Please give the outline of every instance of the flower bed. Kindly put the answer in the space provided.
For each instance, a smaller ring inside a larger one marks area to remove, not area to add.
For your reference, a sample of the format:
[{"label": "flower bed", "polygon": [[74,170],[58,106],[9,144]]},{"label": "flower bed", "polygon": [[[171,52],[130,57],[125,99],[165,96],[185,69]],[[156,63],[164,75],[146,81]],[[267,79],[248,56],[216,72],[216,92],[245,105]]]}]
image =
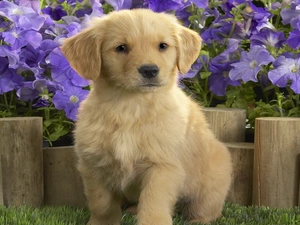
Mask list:
[{"label": "flower bed", "polygon": [[300,1],[296,0],[279,2],[274,0],[253,1],[249,0],[230,0],[224,1],[192,0],[184,1],[178,0],[158,1],[148,0],[120,1],[112,0],[101,1],[97,0],[59,0],[39,1],[19,0],[9,1],[5,0],[0,2],[0,117],[27,116],[43,116],[44,137],[50,144],[70,134],[75,120],[78,106],[88,93],[90,83],[78,76],[70,66],[60,50],[60,45],[64,39],[74,35],[86,27],[87,23],[95,16],[101,17],[113,10],[129,9],[141,7],[148,8],[158,12],[168,11],[175,14],[185,25],[199,32],[203,39],[203,46],[198,59],[187,74],[179,76],[179,84],[191,95],[204,106],[247,109],[247,125],[248,133],[253,134],[255,118],[266,116],[282,116],[295,117],[300,115],[300,57],[299,53],[300,39],[299,12]]}]

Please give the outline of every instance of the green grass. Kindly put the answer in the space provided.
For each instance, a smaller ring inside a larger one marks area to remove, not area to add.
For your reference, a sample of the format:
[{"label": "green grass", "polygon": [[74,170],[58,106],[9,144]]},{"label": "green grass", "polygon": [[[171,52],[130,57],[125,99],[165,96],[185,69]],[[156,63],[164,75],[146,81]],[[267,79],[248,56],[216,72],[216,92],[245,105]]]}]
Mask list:
[{"label": "green grass", "polygon": [[[68,207],[46,207],[38,209],[28,208],[30,207],[7,208],[0,205],[0,224],[3,225],[84,225],[88,222],[89,213],[87,209],[80,209]],[[213,225],[300,225],[300,208],[296,207],[291,209],[271,209],[267,207],[246,207],[230,204],[226,204],[223,213],[225,216],[210,224]],[[135,225],[136,221],[134,216],[124,215],[121,224],[124,225]],[[173,221],[174,225],[187,225],[188,223],[182,219],[180,215],[177,215]]]}]

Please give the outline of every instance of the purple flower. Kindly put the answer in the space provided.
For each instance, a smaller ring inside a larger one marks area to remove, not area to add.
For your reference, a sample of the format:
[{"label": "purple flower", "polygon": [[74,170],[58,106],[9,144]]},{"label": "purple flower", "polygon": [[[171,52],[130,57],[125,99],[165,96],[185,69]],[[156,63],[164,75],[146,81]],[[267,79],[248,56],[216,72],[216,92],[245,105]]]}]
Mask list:
[{"label": "purple flower", "polygon": [[230,67],[231,64],[236,62],[240,60],[238,59],[239,55],[239,50],[238,52],[239,45],[239,41],[235,39],[228,39],[228,42],[227,47],[222,53],[215,57],[210,61],[210,70],[214,70],[218,71],[221,70],[226,70],[226,68]]},{"label": "purple flower", "polygon": [[33,105],[33,107],[39,108],[44,107],[46,107],[50,105],[49,98],[47,95],[42,95],[41,97],[37,99],[37,100]]},{"label": "purple flower", "polygon": [[226,94],[226,90],[229,85],[232,86],[239,86],[240,84],[240,82],[238,81],[234,81],[229,78],[229,72],[228,70],[226,71],[213,71],[209,78],[209,87],[211,92],[218,96],[225,96]]},{"label": "purple flower", "polygon": [[132,0],[132,8],[131,6],[132,10],[134,8],[146,8],[147,6],[147,2],[146,4],[145,0]]},{"label": "purple flower", "polygon": [[183,21],[185,26],[188,27],[190,25],[190,21],[188,20],[191,15],[191,14],[188,9],[188,6],[190,6],[190,3],[188,2],[186,3],[185,3],[183,7],[175,11],[175,16],[182,21]]},{"label": "purple flower", "polygon": [[202,68],[203,66],[202,62],[198,59],[191,67],[191,69],[187,72],[189,73],[184,74],[179,76],[180,81],[181,80],[185,78],[194,78]]},{"label": "purple flower", "polygon": [[297,27],[297,24],[300,20],[299,21],[300,12],[299,8],[300,2],[300,0],[293,0],[290,4],[290,8],[286,8],[281,10],[280,14],[282,18],[282,22],[284,25],[291,24],[292,27],[295,28]]},{"label": "purple flower", "polygon": [[[203,14],[202,12],[199,18],[197,18],[197,23],[200,29],[203,29],[205,26],[206,22],[208,18],[213,17],[214,19],[212,23],[212,27],[216,26],[214,25],[218,26],[217,23],[218,23],[220,19],[220,14],[216,7],[212,9],[207,7],[207,8],[204,9]],[[188,21],[184,23],[188,28],[188,26],[190,22],[188,20],[191,15],[191,14],[188,7],[191,4],[187,4],[190,2],[186,2],[184,7],[180,10],[176,10],[176,14],[175,14],[177,17],[177,12],[179,12],[179,16],[180,20],[181,18],[185,21]],[[181,12],[182,11],[184,12]],[[184,16],[186,17],[183,17]]]},{"label": "purple flower", "polygon": [[272,16],[272,14],[262,7],[258,7],[253,4],[252,2],[248,2],[248,4],[251,8],[253,10],[251,14],[250,12],[250,17],[252,17],[252,24],[253,30],[252,32],[256,33],[256,31],[258,31],[263,28],[266,27],[272,26],[270,22],[269,24],[269,20]]},{"label": "purple flower", "polygon": [[0,3],[0,12],[2,12],[1,14],[5,16],[10,19],[11,19],[11,16],[21,16],[23,15],[35,13],[35,12],[32,8],[19,6],[11,2],[7,1],[3,1],[1,2]]},{"label": "purple flower", "polygon": [[92,11],[91,16],[96,16],[100,17],[104,14],[103,11],[102,4],[98,1],[100,0],[90,0],[91,5],[92,7]]},{"label": "purple flower", "polygon": [[45,31],[50,34],[51,33],[55,35],[56,36],[55,39],[56,42],[61,43],[61,39],[63,40],[76,34],[80,31],[82,27],[80,23],[80,20],[76,17],[71,17],[67,16],[69,17],[64,17],[63,20],[66,24],[57,24],[50,30]]},{"label": "purple flower", "polygon": [[3,1],[1,2],[0,3],[0,15],[7,17],[7,18],[15,23],[17,27],[22,27],[22,29],[26,30],[30,30],[30,29],[38,31],[43,25],[46,19],[46,18],[42,16],[37,13],[31,8],[20,6],[18,6],[13,3],[7,1]]},{"label": "purple flower", "polygon": [[80,87],[76,87],[71,84],[64,84],[68,86],[62,91],[58,90],[53,97],[52,100],[56,108],[60,110],[64,110],[66,112],[66,116],[72,120],[76,121],[77,112],[80,102],[85,99],[89,92],[89,91],[81,89]]},{"label": "purple flower", "polygon": [[36,76],[44,72],[44,69],[40,67],[40,63],[45,57],[45,52],[37,49],[35,49],[31,46],[29,45],[25,48],[23,48],[20,54],[20,57],[19,70],[28,71],[28,70],[33,72],[32,73]]},{"label": "purple flower", "polygon": [[76,17],[80,18],[85,16],[86,15],[90,15],[91,14],[93,10],[90,8],[82,8],[84,9],[80,9],[76,10],[75,15]]},{"label": "purple flower", "polygon": [[282,45],[286,40],[283,33],[279,31],[277,32],[267,28],[266,28],[264,29],[263,29],[259,32],[256,34],[252,35],[250,39],[251,47],[257,45],[264,46],[277,47],[281,47]]},{"label": "purple flower", "polygon": [[40,0],[19,0],[19,1],[18,5],[21,6],[31,8],[37,13],[40,13]]},{"label": "purple flower", "polygon": [[33,81],[26,81],[28,82],[24,82],[23,86],[17,90],[17,93],[16,93],[20,100],[25,101],[32,101],[37,98],[39,94],[38,90],[35,90],[33,87]]},{"label": "purple flower", "polygon": [[13,68],[17,68],[19,61],[19,56],[17,51],[16,50],[12,50],[9,46],[1,45],[0,46],[0,57],[7,57],[8,61],[8,67]]},{"label": "purple flower", "polygon": [[11,25],[12,27],[13,22],[5,20],[5,19],[1,14],[0,12],[0,34],[1,36],[1,32],[6,30],[9,29],[10,29]]},{"label": "purple flower", "polygon": [[300,22],[296,25],[298,25],[298,29],[294,29],[293,31],[289,33],[289,38],[288,36],[287,42],[290,47],[294,49],[298,49],[296,48],[300,47],[300,29],[299,31],[300,26]]},{"label": "purple flower", "polygon": [[53,8],[50,6],[47,7],[42,9],[42,12],[45,14],[50,15],[50,17],[54,20],[59,21],[62,17],[67,16],[67,12],[65,11],[61,5],[59,5],[54,8]]},{"label": "purple flower", "polygon": [[36,79],[38,80],[24,82],[24,84],[17,91],[17,95],[21,101],[33,101],[37,99],[35,104],[32,106],[37,107],[41,107],[48,106],[50,102],[49,103],[50,96],[49,98],[49,93],[53,93],[57,90],[62,90],[62,88],[57,84],[51,81],[44,79]]},{"label": "purple flower", "polygon": [[275,60],[273,64],[275,68],[274,70],[269,71],[268,75],[271,82],[279,87],[286,87],[286,86],[289,81],[292,81],[291,86],[290,86],[293,91],[298,94],[300,94],[300,55],[298,55],[295,59],[293,58],[286,58],[288,57],[282,55]]},{"label": "purple flower", "polygon": [[[54,49],[58,47],[59,45],[58,43],[52,40],[47,39],[42,41],[40,47],[36,49],[39,53],[41,57],[42,56],[39,61],[38,64],[40,68],[51,68],[51,65],[46,60],[48,56],[52,51]],[[43,77],[35,77],[40,79]]]},{"label": "purple flower", "polygon": [[188,0],[193,3],[199,8],[204,8],[208,7],[208,0]]},{"label": "purple flower", "polygon": [[67,37],[71,37],[80,32],[81,28],[81,25],[79,23],[73,22],[67,26],[66,29],[68,32]]},{"label": "purple flower", "polygon": [[112,6],[116,11],[124,9],[130,9],[132,6],[132,0],[106,0],[106,2]]},{"label": "purple flower", "polygon": [[181,80],[185,78],[194,78],[199,72],[203,67],[203,62],[206,66],[208,63],[208,59],[207,55],[201,55],[201,57],[197,59],[195,63],[191,66],[191,68],[188,72],[188,73],[180,75],[179,78]]},{"label": "purple flower", "polygon": [[257,76],[258,72],[262,69],[262,65],[266,65],[274,61],[274,59],[266,49],[262,47],[258,46],[253,46],[255,47],[251,48],[249,52],[243,51],[241,54],[241,58],[240,62],[234,63],[230,65],[234,68],[230,70],[229,75],[230,79],[235,80],[243,80],[244,82],[253,81],[257,82]]},{"label": "purple flower", "polygon": [[76,2],[81,2],[84,0],[67,0],[67,3],[70,5],[76,5]]},{"label": "purple flower", "polygon": [[[222,42],[224,41],[226,37],[228,37],[232,28],[232,22],[227,21],[225,20],[221,20],[221,21],[214,23],[207,29],[203,32],[201,36],[205,42],[206,43],[210,43],[213,41],[218,41]],[[237,23],[232,34],[233,34],[231,38],[239,39],[243,39],[245,36],[246,35],[245,32],[241,26]]]},{"label": "purple flower", "polygon": [[29,43],[30,44],[35,48],[37,48],[40,44],[42,40],[42,35],[38,32],[34,30],[24,30],[20,28],[16,28],[6,32],[3,32],[3,35],[4,39],[6,42],[11,44],[12,49],[18,49],[23,47]]},{"label": "purple flower", "polygon": [[35,80],[32,84],[33,88],[39,92],[40,93],[45,93],[45,91],[47,91],[53,93],[57,90],[61,90],[63,89],[59,87],[61,86],[51,81],[44,79],[39,79]]},{"label": "purple flower", "polygon": [[55,93],[57,89],[58,90],[62,90],[59,85],[55,84],[55,83],[48,80],[42,79],[36,79],[32,84],[33,88],[38,91],[39,95],[38,99],[37,100],[33,106],[36,107],[42,107],[49,106],[50,102],[50,98],[49,93]]},{"label": "purple flower", "polygon": [[209,77],[209,85],[210,91],[217,95],[218,96],[224,96],[226,93],[226,89],[228,85],[235,86],[239,86],[241,82],[237,81],[234,81],[229,78],[229,72],[231,69],[231,63],[239,61],[238,60],[238,53],[239,41],[235,39],[228,39],[228,42],[227,49],[223,52],[211,60],[210,63],[209,69],[212,73]]},{"label": "purple flower", "polygon": [[21,85],[23,84],[24,78],[18,75],[14,69],[12,69],[8,68],[8,62],[7,58],[4,58],[0,57],[0,94],[2,94],[8,92],[17,88]]},{"label": "purple flower", "polygon": [[56,81],[61,83],[62,82],[69,81],[74,85],[80,87],[84,87],[89,85],[89,82],[78,75],[71,67],[69,63],[59,48],[56,48],[50,53],[49,58],[50,62],[52,65],[52,78]]},{"label": "purple flower", "polygon": [[146,3],[148,3],[148,7],[152,10],[156,12],[163,12],[171,10],[175,10],[180,9],[183,5],[181,1],[182,0],[145,0]]}]

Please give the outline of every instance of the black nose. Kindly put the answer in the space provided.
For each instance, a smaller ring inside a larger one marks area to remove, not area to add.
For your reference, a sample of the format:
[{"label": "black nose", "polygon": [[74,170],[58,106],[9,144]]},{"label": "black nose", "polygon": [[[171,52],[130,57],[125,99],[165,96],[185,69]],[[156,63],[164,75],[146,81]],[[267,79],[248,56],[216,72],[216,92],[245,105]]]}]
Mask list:
[{"label": "black nose", "polygon": [[155,65],[144,65],[139,68],[138,67],[138,71],[144,78],[148,78],[149,79],[154,77],[157,76],[158,72],[159,72],[159,68]]}]

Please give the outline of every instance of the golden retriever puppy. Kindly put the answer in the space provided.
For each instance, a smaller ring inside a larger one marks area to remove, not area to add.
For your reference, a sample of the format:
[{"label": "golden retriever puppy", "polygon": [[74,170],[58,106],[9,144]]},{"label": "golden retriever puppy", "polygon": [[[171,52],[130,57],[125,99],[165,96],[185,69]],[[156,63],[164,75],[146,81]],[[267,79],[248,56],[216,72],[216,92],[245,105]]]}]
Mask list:
[{"label": "golden retriever puppy", "polygon": [[199,106],[187,96],[177,85],[177,72],[186,73],[198,56],[201,44],[201,40],[198,34],[180,25],[174,16],[162,13],[157,13],[144,9],[113,12],[106,16],[93,22],[92,26],[65,41],[61,49],[73,68],[84,78],[93,80],[93,87],[87,99],[81,104],[75,131],[75,149],[79,159],[78,167],[83,179],[85,191],[91,215],[88,225],[119,225],[122,213],[121,206],[124,199],[137,203],[137,220],[139,225],[171,225],[173,212],[176,205],[180,205],[184,215],[189,221],[211,222],[220,216],[231,181],[231,157],[225,146],[216,139],[209,127]]}]

